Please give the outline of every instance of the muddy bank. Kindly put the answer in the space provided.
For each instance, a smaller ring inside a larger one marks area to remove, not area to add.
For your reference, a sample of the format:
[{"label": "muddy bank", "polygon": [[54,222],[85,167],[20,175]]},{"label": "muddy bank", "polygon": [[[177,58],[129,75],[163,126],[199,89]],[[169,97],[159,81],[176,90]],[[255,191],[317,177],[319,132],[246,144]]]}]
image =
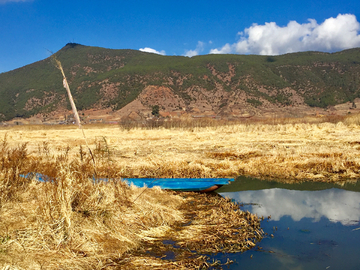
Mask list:
[{"label": "muddy bank", "polygon": [[264,234],[260,226],[260,219],[255,215],[248,212],[241,211],[238,204],[217,194],[178,193],[176,194],[185,198],[184,204],[178,209],[184,213],[184,220],[175,224],[165,235],[159,238],[156,237],[156,231],[153,232],[154,235],[148,235],[143,247],[125,258],[118,264],[128,269],[136,269],[146,267],[150,269],[185,269],[205,269],[211,266],[215,266],[220,269],[233,262],[229,260],[223,265],[218,261],[212,261],[208,259],[210,255],[218,253],[232,253],[243,252],[252,248],[263,238]]}]

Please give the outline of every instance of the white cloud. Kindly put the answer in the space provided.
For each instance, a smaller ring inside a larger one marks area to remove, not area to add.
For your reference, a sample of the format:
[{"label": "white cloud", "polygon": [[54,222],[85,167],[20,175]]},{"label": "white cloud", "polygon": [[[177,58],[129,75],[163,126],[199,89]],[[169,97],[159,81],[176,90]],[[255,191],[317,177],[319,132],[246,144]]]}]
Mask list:
[{"label": "white cloud", "polygon": [[199,40],[195,50],[189,50],[185,52],[184,56],[191,57],[198,55],[200,55],[198,54],[204,50],[204,45],[206,45],[202,42],[200,41]]},{"label": "white cloud", "polygon": [[189,50],[185,52],[184,56],[191,57],[198,55],[200,53],[196,50]]},{"label": "white cloud", "polygon": [[295,21],[291,21],[285,26],[281,27],[274,22],[266,23],[263,25],[254,24],[250,27],[239,33],[240,39],[237,43],[224,45],[221,49],[212,49],[209,53],[232,53],[247,54],[276,55],[301,51],[324,51],[331,52],[356,47],[360,47],[360,34],[359,36],[360,25],[355,16],[351,14],[340,14],[335,18],[329,18],[319,25],[314,19],[309,19],[307,23],[300,24]]},{"label": "white cloud", "polygon": [[143,48],[138,49],[143,52],[145,52],[157,54],[162,55],[166,55],[165,51],[164,50],[158,51],[154,49],[147,47]]},{"label": "white cloud", "polygon": [[31,2],[34,0],[0,0],[0,4],[4,4],[10,2]]},{"label": "white cloud", "polygon": [[227,44],[224,45],[220,50],[218,49],[214,49],[210,50],[210,54],[228,54],[232,52],[232,50],[233,50],[231,45],[227,43]]}]

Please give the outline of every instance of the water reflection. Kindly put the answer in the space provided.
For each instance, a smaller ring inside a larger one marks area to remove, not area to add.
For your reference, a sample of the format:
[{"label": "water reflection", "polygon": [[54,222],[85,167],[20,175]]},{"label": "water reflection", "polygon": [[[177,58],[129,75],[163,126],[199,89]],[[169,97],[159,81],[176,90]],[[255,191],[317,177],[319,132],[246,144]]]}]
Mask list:
[{"label": "water reflection", "polygon": [[[271,220],[265,219],[261,225],[263,229],[268,235],[259,244],[262,250],[254,249],[244,253],[232,254],[218,254],[214,258],[226,262],[227,258],[237,262],[225,269],[296,269],[359,269],[360,261],[358,254],[360,254],[360,229],[359,225],[360,215],[360,183],[339,185],[315,183],[289,184],[263,181],[246,178],[238,178],[233,185],[227,186],[220,190],[220,194],[225,197],[229,197],[245,205],[241,208],[265,217],[271,215]],[[275,237],[270,237],[271,233]]]},{"label": "water reflection", "polygon": [[318,222],[322,216],[334,222],[340,222],[344,225],[355,224],[359,224],[360,214],[360,193],[347,191],[334,188],[320,191],[301,191],[273,188],[273,189],[250,191],[221,193],[221,195],[235,199],[237,202],[255,204],[247,207],[248,210],[261,216],[266,216],[270,215],[273,220],[277,221],[284,216],[290,216],[294,221],[298,221],[304,218],[310,218]]}]

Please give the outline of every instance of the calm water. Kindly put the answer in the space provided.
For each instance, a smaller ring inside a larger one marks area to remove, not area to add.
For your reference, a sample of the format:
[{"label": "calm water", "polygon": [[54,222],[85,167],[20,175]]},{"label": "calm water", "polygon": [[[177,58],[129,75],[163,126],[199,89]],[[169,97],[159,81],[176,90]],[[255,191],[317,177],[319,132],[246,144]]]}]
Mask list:
[{"label": "calm water", "polygon": [[[355,184],[347,184],[341,187],[337,185],[316,183],[294,184],[282,184],[241,177],[232,184],[221,188],[219,192],[222,196],[231,198],[244,205],[241,209],[266,217],[261,224],[264,231],[269,235],[256,245],[262,248],[259,252],[257,246],[252,250],[243,253],[233,254],[219,254],[213,258],[226,262],[228,258],[236,262],[223,269],[292,269],[296,270],[325,269],[360,269],[360,181]],[[271,219],[267,219],[271,214]]]}]

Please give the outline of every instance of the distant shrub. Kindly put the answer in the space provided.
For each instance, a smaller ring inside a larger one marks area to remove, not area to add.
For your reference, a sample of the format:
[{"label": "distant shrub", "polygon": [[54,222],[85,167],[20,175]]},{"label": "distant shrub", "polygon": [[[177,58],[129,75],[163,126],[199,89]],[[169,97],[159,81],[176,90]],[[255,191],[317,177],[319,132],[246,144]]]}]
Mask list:
[{"label": "distant shrub", "polygon": [[271,56],[268,56],[266,59],[267,62],[275,62],[276,61],[275,57]]},{"label": "distant shrub", "polygon": [[152,115],[158,117],[159,117],[159,112],[160,108],[159,105],[156,105],[152,106]]},{"label": "distant shrub", "polygon": [[256,99],[247,99],[246,102],[251,104],[255,107],[261,106],[263,103],[260,101]]}]

